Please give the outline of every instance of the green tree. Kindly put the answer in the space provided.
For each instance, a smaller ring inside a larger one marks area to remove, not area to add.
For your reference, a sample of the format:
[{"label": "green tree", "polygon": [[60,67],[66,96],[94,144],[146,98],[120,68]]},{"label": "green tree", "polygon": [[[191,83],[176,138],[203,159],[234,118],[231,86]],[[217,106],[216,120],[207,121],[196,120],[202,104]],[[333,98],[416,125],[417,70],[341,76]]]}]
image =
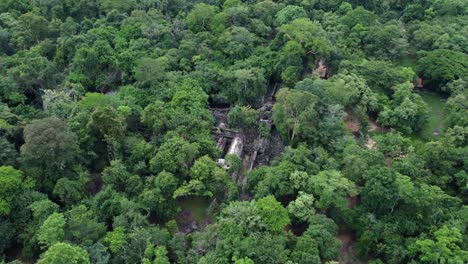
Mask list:
[{"label": "green tree", "polygon": [[23,48],[28,48],[38,43],[49,35],[49,21],[44,17],[39,15],[32,12],[28,12],[20,16],[16,22],[13,26],[13,31],[14,33],[12,37],[14,42],[18,47]]},{"label": "green tree", "polygon": [[236,105],[229,111],[228,116],[228,122],[231,128],[239,128],[247,130],[254,127],[257,123],[258,116],[258,112],[250,107],[246,106],[242,106]]},{"label": "green tree", "polygon": [[50,247],[59,242],[63,242],[65,237],[64,229],[65,225],[65,219],[62,213],[53,213],[48,217],[40,227],[38,237],[39,241],[47,247]]},{"label": "green tree", "polygon": [[[219,231],[213,230],[222,238],[216,243],[219,245],[231,245],[226,247],[216,247],[213,253],[208,255],[208,261],[221,261],[227,263],[234,257],[241,258],[248,256],[255,263],[285,263],[287,260],[287,253],[285,232],[281,232],[289,220],[287,215],[287,211],[272,196],[260,203],[261,209],[256,206],[256,202],[233,202],[223,209],[219,221]],[[264,221],[269,221],[260,215],[265,215],[265,217],[271,217],[268,224]],[[275,211],[271,210],[279,210],[279,215],[275,215]],[[265,210],[261,214],[259,210]],[[271,228],[278,230],[274,232]]]},{"label": "green tree", "polygon": [[319,208],[324,209],[328,208],[332,205],[339,208],[347,208],[347,202],[346,198],[349,196],[354,196],[358,194],[357,188],[354,183],[347,179],[343,177],[339,171],[333,170],[329,170],[327,171],[320,171],[317,175],[310,177],[308,184],[309,184],[310,191],[316,198],[316,206]]},{"label": "green tree", "polygon": [[377,16],[372,12],[367,10],[361,6],[347,12],[345,16],[341,17],[341,23],[345,25],[350,29],[356,26],[357,25],[361,25],[367,27],[374,25],[377,21]]},{"label": "green tree", "polygon": [[246,58],[253,52],[254,46],[257,40],[256,34],[251,33],[247,28],[234,26],[224,31],[218,40],[218,44],[223,52],[230,58],[238,60]]},{"label": "green tree", "polygon": [[148,58],[141,58],[136,64],[134,70],[135,78],[140,86],[145,87],[149,87],[153,85],[156,85],[163,81],[167,78],[167,74],[166,70],[167,70],[169,66],[169,62],[168,58],[163,56],[156,59]]},{"label": "green tree", "polygon": [[377,97],[367,84],[365,79],[354,74],[350,74],[346,75],[342,74],[337,74],[330,79],[330,84],[326,86],[327,93],[333,101],[347,107],[361,106],[368,111],[376,110],[378,106],[377,105]]},{"label": "green tree", "polygon": [[295,201],[290,202],[287,208],[290,215],[302,222],[308,222],[310,218],[311,217],[315,214],[314,201],[315,200],[313,195],[299,191],[299,194]]},{"label": "green tree", "polygon": [[5,137],[1,137],[3,138],[0,138],[0,164],[14,166],[16,163],[16,161],[18,154],[13,144],[8,141]]},{"label": "green tree", "polygon": [[115,108],[111,107],[101,107],[103,108],[98,108],[92,113],[87,126],[92,129],[98,132],[104,137],[115,139],[120,139],[124,135],[126,126],[124,116],[118,112]]},{"label": "green tree", "polygon": [[449,82],[456,79],[461,78],[468,76],[468,57],[465,53],[449,50],[442,49],[438,49],[430,52],[424,53],[423,52],[423,56],[418,60],[418,68],[431,83],[436,87],[440,87]]},{"label": "green tree", "polygon": [[407,154],[410,146],[410,141],[406,138],[402,137],[401,133],[395,132],[397,133],[388,133],[381,135],[376,136],[375,139],[377,143],[377,147],[379,151],[380,151],[387,156],[392,157],[398,157],[399,155],[403,155]]},{"label": "green tree", "polygon": [[301,6],[288,5],[276,13],[276,21],[278,25],[281,25],[286,24],[296,19],[303,18],[307,18],[307,14],[303,7],[299,7]]},{"label": "green tree", "polygon": [[165,110],[166,106],[165,102],[159,101],[155,101],[157,102],[152,103],[145,107],[145,108],[141,114],[141,122],[148,127],[152,129],[153,134],[158,135],[165,131],[168,121],[167,119],[169,118]]},{"label": "green tree", "polygon": [[190,143],[182,138],[178,137],[172,137],[165,142],[161,146],[157,151],[156,155],[150,160],[150,166],[152,170],[158,173],[164,170],[176,174],[187,175],[189,169],[197,156],[199,152],[199,145],[196,143]]},{"label": "green tree", "polygon": [[[116,64],[115,52],[107,40],[99,39],[90,47],[80,47],[75,53],[72,63],[72,70],[69,77],[71,81],[82,84],[88,91],[106,91],[112,89],[118,81],[119,76]],[[104,31],[108,29],[101,29]]]},{"label": "green tree", "polygon": [[101,5],[104,10],[108,12],[112,10],[116,10],[120,12],[121,13],[129,12],[131,10],[135,7],[136,7],[136,3],[134,1],[128,0],[105,0],[101,2]]},{"label": "green tree", "polygon": [[86,205],[80,204],[81,205],[74,206],[70,209],[64,213],[66,219],[65,234],[65,238],[69,241],[73,241],[80,244],[86,244],[97,241],[104,236],[106,230],[106,226],[102,223],[98,222],[97,217],[94,211],[89,209]]},{"label": "green tree", "polygon": [[290,221],[287,210],[272,196],[267,196],[256,201],[255,204],[259,211],[259,215],[261,216],[268,226],[271,231],[276,232],[281,232]]},{"label": "green tree", "polygon": [[315,247],[318,249],[318,254],[322,260],[336,260],[339,254],[341,246],[341,242],[336,238],[338,231],[338,227],[332,219],[328,218],[324,215],[318,215],[318,214],[313,217],[311,217],[309,226],[302,236],[304,238],[308,237],[312,238],[314,242],[309,247],[312,252],[315,252]]},{"label": "green tree", "polygon": [[172,198],[174,193],[179,186],[179,180],[171,173],[165,171],[161,171],[156,177],[152,176],[146,178],[143,191],[139,194],[138,198],[140,203],[144,206],[151,212],[156,214],[160,217],[164,219],[168,218],[174,214],[177,208],[176,201]]},{"label": "green tree", "polygon": [[[450,125],[468,126],[468,117],[467,119],[468,113],[468,91],[466,88],[466,81],[458,80],[460,89],[459,92],[455,92],[449,97],[447,101],[446,108],[449,112],[448,120]],[[450,82],[449,84],[446,86],[449,86]],[[456,89],[458,88],[452,87]]]},{"label": "green tree", "polygon": [[104,238],[104,242],[105,242],[109,245],[109,249],[114,253],[116,253],[120,250],[121,250],[123,246],[127,244],[127,236],[125,233],[124,229],[121,227],[117,227],[112,231],[107,233],[105,237]]},{"label": "green tree", "polygon": [[90,262],[89,258],[89,254],[83,249],[77,246],[69,245],[71,244],[59,242],[50,247],[38,260],[38,264],[64,264],[68,263],[73,264],[89,264]]},{"label": "green tree", "polygon": [[194,165],[190,168],[190,180],[183,183],[174,193],[174,198],[181,196],[193,195],[208,196],[210,197],[216,194],[223,195],[227,190],[231,191],[233,188],[233,182],[226,172],[216,164],[216,162],[206,155],[195,161]]},{"label": "green tree", "polygon": [[455,228],[450,228],[445,225],[434,232],[434,239],[419,239],[409,246],[410,252],[416,255],[418,260],[422,263],[463,263],[468,261],[468,251],[464,250],[460,247],[462,240],[462,235],[459,229]]},{"label": "green tree", "polygon": [[391,107],[384,107],[383,111],[379,115],[378,122],[386,126],[398,128],[404,132],[409,133],[418,131],[427,123],[427,106],[421,97],[417,94],[412,93],[413,85],[409,83],[404,83],[396,86]]},{"label": "green tree", "polygon": [[375,26],[371,28],[366,36],[364,41],[366,45],[365,49],[373,56],[380,59],[399,59],[403,58],[408,55],[409,44],[402,25],[395,21],[391,21],[383,25]]},{"label": "green tree", "polygon": [[319,253],[317,247],[317,241],[310,236],[300,236],[297,240],[296,244],[291,254],[291,258],[295,263],[299,263],[316,264],[321,263]]},{"label": "green tree", "polygon": [[316,96],[310,93],[298,91],[297,90],[281,89],[276,96],[277,100],[274,106],[274,122],[284,140],[292,145],[296,138],[301,138],[302,127],[307,126],[313,121],[316,113],[314,107],[318,100]]},{"label": "green tree", "polygon": [[10,166],[0,166],[0,215],[7,215],[11,212],[15,198],[22,193],[21,192],[30,188],[33,186],[33,182],[28,179],[24,177],[22,171],[17,170]]},{"label": "green tree", "polygon": [[58,118],[52,117],[33,121],[24,128],[24,137],[25,143],[21,147],[21,158],[26,172],[34,178],[39,189],[51,192],[57,180],[62,177],[70,174],[72,166],[76,164],[79,154],[79,150],[76,135],[69,130],[67,124]]},{"label": "green tree", "polygon": [[138,194],[141,190],[143,186],[142,185],[142,181],[138,175],[132,175],[127,169],[121,160],[112,160],[109,167],[105,168],[103,172],[102,171],[103,179],[104,183],[110,186],[116,190],[120,192],[127,192],[130,196]]},{"label": "green tree", "polygon": [[0,81],[1,88],[0,93],[6,102],[9,102],[14,104],[23,103],[29,103],[37,106],[41,106],[41,89],[54,89],[59,83],[61,79],[57,66],[40,53],[37,49],[32,49],[32,50],[13,56],[8,60],[8,67],[4,67],[3,77]]},{"label": "green tree", "polygon": [[318,22],[313,22],[307,18],[298,18],[287,24],[280,26],[278,30],[278,37],[287,45],[288,42],[296,42],[301,46],[310,62],[315,63],[321,57],[327,56],[331,50],[329,41],[326,33]]},{"label": "green tree", "polygon": [[79,179],[75,180],[71,180],[67,178],[60,178],[56,183],[53,190],[53,194],[57,196],[64,205],[69,206],[75,204],[79,202],[83,199],[87,197],[87,191],[85,187],[87,180],[84,175],[80,175]]},{"label": "green tree", "polygon": [[148,244],[146,249],[145,252],[145,257],[143,260],[143,264],[170,264],[169,259],[167,256],[168,252],[165,246],[160,246],[154,247],[150,244]]},{"label": "green tree", "polygon": [[197,3],[191,11],[187,15],[186,20],[187,24],[192,31],[196,32],[205,31],[209,29],[211,22],[217,11],[217,7],[215,6],[203,3]]},{"label": "green tree", "polygon": [[264,74],[263,69],[256,67],[251,68],[243,69],[234,69],[228,72],[226,77],[228,80],[228,85],[223,92],[230,102],[247,105],[258,105],[260,101],[260,97],[264,95],[266,91],[266,80]]},{"label": "green tree", "polygon": [[340,64],[340,71],[346,70],[351,73],[361,76],[365,79],[370,88],[376,91],[380,91],[383,89],[388,95],[392,94],[396,86],[406,82],[412,83],[416,75],[412,69],[408,67],[397,66],[387,61],[371,60],[364,59],[357,61],[342,60]]}]

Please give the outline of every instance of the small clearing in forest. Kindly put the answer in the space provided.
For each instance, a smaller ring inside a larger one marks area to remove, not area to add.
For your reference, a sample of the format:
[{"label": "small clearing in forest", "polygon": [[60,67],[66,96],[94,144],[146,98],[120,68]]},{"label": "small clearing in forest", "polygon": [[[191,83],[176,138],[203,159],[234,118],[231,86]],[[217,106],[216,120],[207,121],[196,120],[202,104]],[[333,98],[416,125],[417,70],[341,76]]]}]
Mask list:
[{"label": "small clearing in forest", "polygon": [[427,139],[431,139],[432,137],[439,136],[445,130],[447,121],[447,113],[445,110],[445,100],[439,95],[435,93],[431,92],[420,92],[419,94],[427,105],[428,109],[428,121],[427,123],[419,134],[422,138]]}]

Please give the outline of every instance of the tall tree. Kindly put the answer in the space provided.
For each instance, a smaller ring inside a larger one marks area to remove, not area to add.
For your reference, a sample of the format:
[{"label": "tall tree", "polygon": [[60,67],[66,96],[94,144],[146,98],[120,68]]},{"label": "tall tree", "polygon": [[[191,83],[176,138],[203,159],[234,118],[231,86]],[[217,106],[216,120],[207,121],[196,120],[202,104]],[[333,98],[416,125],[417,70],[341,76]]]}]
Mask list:
[{"label": "tall tree", "polygon": [[297,137],[301,138],[302,127],[310,125],[314,120],[316,113],[314,107],[318,100],[316,96],[310,93],[287,89],[281,89],[276,96],[277,100],[274,106],[274,120],[275,124],[282,136],[284,140],[290,144],[294,143]]},{"label": "tall tree", "polygon": [[90,262],[89,258],[89,254],[83,249],[77,246],[72,245],[67,243],[60,242],[55,244],[48,249],[38,260],[38,264],[61,264],[65,263],[76,264],[89,264]]},{"label": "tall tree", "polygon": [[76,165],[80,152],[75,134],[70,131],[66,123],[55,117],[34,120],[24,128],[24,136],[25,142],[21,149],[21,159],[23,163],[25,171],[34,178],[39,189],[51,192],[57,180],[64,176],[70,176],[73,165]]},{"label": "tall tree", "polygon": [[10,166],[0,166],[0,215],[7,215],[11,212],[15,198],[22,193],[21,192],[30,188],[33,186],[33,182],[23,176],[23,172],[15,169]]}]

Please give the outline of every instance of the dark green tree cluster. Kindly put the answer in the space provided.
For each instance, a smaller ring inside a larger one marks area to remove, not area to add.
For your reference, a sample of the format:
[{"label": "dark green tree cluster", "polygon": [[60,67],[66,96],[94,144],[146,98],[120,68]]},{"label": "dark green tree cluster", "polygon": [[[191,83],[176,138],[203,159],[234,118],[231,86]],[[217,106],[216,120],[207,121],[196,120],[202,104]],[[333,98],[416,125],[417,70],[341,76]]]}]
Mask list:
[{"label": "dark green tree cluster", "polygon": [[[352,233],[353,256],[369,263],[468,263],[468,51],[467,2],[458,0],[359,1],[327,0],[173,0],[1,0],[0,5],[0,263],[147,263],[241,263],[332,263],[349,258],[340,251],[342,235]],[[257,135],[266,146],[281,139],[285,149],[268,163],[248,171],[245,162],[234,155],[226,155],[227,170],[216,163],[221,154],[212,135],[216,120],[209,108],[229,107],[225,125],[248,137]],[[443,97],[446,129],[429,138],[418,135],[431,119],[431,107],[414,88],[420,77],[426,90]],[[188,231],[183,222],[184,202],[198,199],[210,200],[209,213]]]}]

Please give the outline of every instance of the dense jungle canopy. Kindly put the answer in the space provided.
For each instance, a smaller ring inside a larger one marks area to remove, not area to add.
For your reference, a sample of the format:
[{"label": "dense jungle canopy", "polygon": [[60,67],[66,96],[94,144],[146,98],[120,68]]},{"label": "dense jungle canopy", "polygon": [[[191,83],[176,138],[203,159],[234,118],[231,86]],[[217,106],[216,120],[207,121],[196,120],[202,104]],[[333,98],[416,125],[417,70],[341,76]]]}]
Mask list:
[{"label": "dense jungle canopy", "polygon": [[468,2],[464,0],[58,0],[0,0],[0,263],[79,264],[167,264],[215,264],[427,263],[468,264]]}]

